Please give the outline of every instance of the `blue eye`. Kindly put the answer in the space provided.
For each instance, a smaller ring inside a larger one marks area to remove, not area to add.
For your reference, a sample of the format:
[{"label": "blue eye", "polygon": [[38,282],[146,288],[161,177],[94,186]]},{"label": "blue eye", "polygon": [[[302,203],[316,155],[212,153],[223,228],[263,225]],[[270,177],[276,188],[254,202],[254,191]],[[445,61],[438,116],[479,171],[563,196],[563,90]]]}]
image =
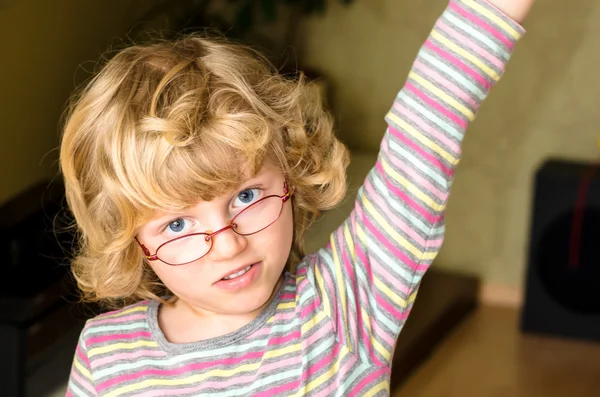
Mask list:
[{"label": "blue eye", "polygon": [[180,218],[175,220],[168,224],[167,228],[168,230],[173,232],[178,233],[184,230],[185,228],[185,220]]},{"label": "blue eye", "polygon": [[234,203],[234,207],[246,206],[254,202],[260,195],[260,189],[256,188],[252,189],[248,189],[243,191],[238,194]]}]

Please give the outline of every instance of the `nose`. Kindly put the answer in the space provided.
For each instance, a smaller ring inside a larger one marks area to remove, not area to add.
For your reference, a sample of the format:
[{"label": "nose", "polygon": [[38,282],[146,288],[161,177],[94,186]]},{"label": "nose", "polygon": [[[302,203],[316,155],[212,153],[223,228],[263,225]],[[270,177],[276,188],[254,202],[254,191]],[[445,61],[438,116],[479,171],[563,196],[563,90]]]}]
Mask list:
[{"label": "nose", "polygon": [[237,234],[230,229],[228,229],[213,236],[212,247],[207,256],[214,261],[220,261],[232,259],[245,249],[247,245],[247,241],[245,237]]}]

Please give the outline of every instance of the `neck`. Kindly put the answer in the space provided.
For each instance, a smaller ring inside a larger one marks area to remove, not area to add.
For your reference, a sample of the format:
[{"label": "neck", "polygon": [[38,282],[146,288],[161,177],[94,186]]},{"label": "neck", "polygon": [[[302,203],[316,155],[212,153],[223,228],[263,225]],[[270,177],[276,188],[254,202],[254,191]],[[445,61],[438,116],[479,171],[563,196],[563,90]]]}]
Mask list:
[{"label": "neck", "polygon": [[165,336],[170,342],[177,343],[185,343],[204,340],[219,337],[237,331],[255,319],[265,310],[275,297],[283,281],[283,274],[276,284],[269,298],[262,306],[251,312],[240,314],[235,314],[212,312],[190,304],[184,300],[174,297],[169,300],[170,305],[162,307],[158,314],[160,328]]}]

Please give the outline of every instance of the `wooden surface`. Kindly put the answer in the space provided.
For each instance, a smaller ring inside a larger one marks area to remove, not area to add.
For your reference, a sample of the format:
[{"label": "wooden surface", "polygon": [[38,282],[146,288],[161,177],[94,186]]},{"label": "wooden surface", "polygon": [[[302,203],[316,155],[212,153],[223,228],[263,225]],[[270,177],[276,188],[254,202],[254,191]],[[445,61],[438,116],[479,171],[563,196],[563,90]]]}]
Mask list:
[{"label": "wooden surface", "polygon": [[567,397],[591,397],[600,395],[600,344],[540,336],[523,335],[518,332],[519,313],[516,309],[504,308],[480,307],[470,318],[458,327],[438,348],[433,356],[419,368],[400,390],[393,393],[393,397]]},{"label": "wooden surface", "polygon": [[478,280],[472,277],[444,271],[432,268],[423,278],[413,309],[398,340],[393,360],[391,382],[391,390],[397,389],[411,374],[417,367],[429,357],[443,340],[448,337],[455,327],[465,320],[476,308],[479,284]]}]

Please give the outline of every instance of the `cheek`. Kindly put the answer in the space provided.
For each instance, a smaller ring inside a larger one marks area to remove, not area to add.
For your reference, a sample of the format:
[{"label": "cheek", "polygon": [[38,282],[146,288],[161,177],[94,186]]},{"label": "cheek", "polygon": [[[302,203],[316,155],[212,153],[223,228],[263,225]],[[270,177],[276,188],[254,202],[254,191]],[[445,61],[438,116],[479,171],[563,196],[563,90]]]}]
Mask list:
[{"label": "cheek", "polygon": [[[152,264],[151,267],[155,273],[166,287],[175,294],[181,294],[185,295],[185,290],[191,286],[196,287],[200,284],[198,280],[204,280],[208,281],[210,279],[209,275],[198,273],[204,270],[202,266],[169,267],[163,264]],[[190,279],[195,282],[190,283]]]},{"label": "cheek", "polygon": [[291,249],[293,238],[294,225],[291,207],[285,209],[278,220],[268,228],[255,235],[251,242],[253,249],[267,250],[266,254],[274,258],[275,256],[279,259],[283,257],[283,260],[286,261]]}]

